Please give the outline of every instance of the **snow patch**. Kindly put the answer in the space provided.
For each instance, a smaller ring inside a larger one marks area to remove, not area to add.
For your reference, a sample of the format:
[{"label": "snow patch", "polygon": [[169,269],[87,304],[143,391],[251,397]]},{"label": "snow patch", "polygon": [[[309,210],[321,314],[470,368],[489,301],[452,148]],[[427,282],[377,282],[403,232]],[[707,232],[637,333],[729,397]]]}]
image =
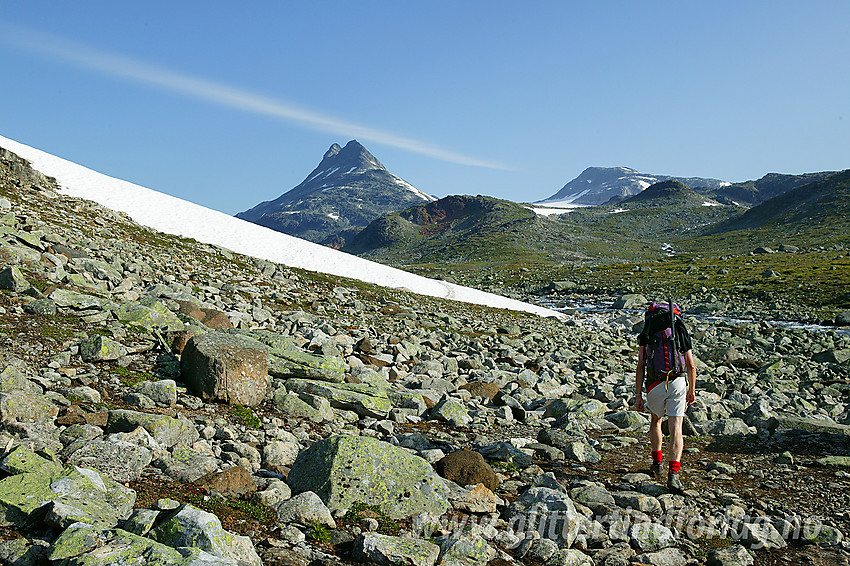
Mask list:
[{"label": "snow patch", "polygon": [[617,214],[621,213],[629,211],[627,210],[629,209],[617,208],[608,212],[610,213],[608,214]]},{"label": "snow patch", "polygon": [[337,214],[332,213],[328,213],[327,216],[332,219],[335,220],[339,220],[340,216]]},{"label": "snow patch", "polygon": [[566,319],[565,314],[535,305],[443,281],[438,281],[386,266],[263,227],[211,209],[125,181],[120,180],[0,136],[0,145],[32,163],[33,168],[57,179],[62,193],[69,196],[91,200],[113,210],[126,213],[136,222],[162,232],[192,239],[240,253],[293,267],[355,279],[391,288],[406,288],[419,294]]},{"label": "snow patch", "polygon": [[539,207],[524,207],[542,216],[558,215],[572,212],[576,208],[579,206],[574,206],[567,208],[561,208]]},{"label": "snow patch", "polygon": [[704,201],[702,204],[703,207],[711,207],[722,206],[722,204],[717,202]]}]

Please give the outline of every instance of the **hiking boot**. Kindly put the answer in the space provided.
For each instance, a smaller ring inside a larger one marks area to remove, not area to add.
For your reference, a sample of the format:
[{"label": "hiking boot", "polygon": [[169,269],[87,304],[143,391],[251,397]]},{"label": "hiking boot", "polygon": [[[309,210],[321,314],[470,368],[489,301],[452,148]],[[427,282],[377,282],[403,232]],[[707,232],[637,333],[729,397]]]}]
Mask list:
[{"label": "hiking boot", "polygon": [[680,495],[684,495],[685,489],[683,483],[680,481],[678,473],[668,473],[667,487],[670,493]]},{"label": "hiking boot", "polygon": [[653,462],[653,463],[650,469],[650,476],[657,481],[661,481],[663,476],[662,470],[662,466],[663,466],[662,462]]}]

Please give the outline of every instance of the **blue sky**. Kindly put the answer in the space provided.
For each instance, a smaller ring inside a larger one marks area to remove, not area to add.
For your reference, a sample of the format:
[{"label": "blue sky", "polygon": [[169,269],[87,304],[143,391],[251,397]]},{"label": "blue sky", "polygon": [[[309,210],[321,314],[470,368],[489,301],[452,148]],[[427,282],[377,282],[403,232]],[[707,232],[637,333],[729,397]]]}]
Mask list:
[{"label": "blue sky", "polygon": [[484,194],[522,202],[548,198],[588,166],[628,166],[648,173],[722,178],[731,182],[757,178],[769,172],[797,173],[850,168],[850,1],[585,2],[376,2],[163,2],[0,0],[0,134],[105,173],[233,214],[280,195],[304,180],[330,145],[357,138],[393,172],[429,194]]}]

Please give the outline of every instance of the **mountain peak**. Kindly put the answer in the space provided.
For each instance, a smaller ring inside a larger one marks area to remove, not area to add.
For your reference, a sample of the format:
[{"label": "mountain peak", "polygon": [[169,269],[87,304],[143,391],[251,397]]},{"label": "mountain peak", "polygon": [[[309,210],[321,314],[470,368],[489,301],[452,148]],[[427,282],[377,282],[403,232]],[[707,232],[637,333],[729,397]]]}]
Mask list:
[{"label": "mountain peak", "polygon": [[264,202],[237,215],[237,217],[292,235],[334,246],[341,245],[349,235],[365,227],[374,219],[388,212],[404,209],[424,201],[428,202],[434,199],[388,171],[358,140],[350,140],[343,147],[335,143],[326,151],[320,163],[300,184],[273,200]]},{"label": "mountain peak", "polygon": [[337,155],[342,149],[337,143],[333,143],[324,155],[323,159],[331,158]]},{"label": "mountain peak", "polygon": [[544,203],[561,202],[590,205],[598,205],[619,200],[632,196],[659,182],[671,179],[675,179],[690,187],[703,187],[718,188],[729,183],[715,179],[674,177],[665,175],[646,174],[627,167],[588,167],[577,177],[565,185],[554,195],[540,202]]}]

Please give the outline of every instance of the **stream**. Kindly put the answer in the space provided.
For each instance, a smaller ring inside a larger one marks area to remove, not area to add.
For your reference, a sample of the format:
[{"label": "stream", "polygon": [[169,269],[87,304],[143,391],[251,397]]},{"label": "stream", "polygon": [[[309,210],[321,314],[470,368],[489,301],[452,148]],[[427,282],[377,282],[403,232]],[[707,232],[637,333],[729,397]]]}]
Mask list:
[{"label": "stream", "polygon": [[[568,313],[574,312],[587,314],[600,313],[612,314],[616,313],[637,316],[643,316],[643,309],[616,309],[611,306],[615,299],[611,297],[601,301],[595,301],[588,298],[581,298],[577,300],[570,298],[547,296],[536,299],[538,304],[556,311]],[[733,325],[766,323],[773,327],[814,332],[832,332],[844,336],[850,336],[850,327],[839,327],[792,321],[770,320],[759,320],[723,315],[712,315],[691,313],[685,312],[685,317],[708,322],[715,322],[719,321]]]}]

